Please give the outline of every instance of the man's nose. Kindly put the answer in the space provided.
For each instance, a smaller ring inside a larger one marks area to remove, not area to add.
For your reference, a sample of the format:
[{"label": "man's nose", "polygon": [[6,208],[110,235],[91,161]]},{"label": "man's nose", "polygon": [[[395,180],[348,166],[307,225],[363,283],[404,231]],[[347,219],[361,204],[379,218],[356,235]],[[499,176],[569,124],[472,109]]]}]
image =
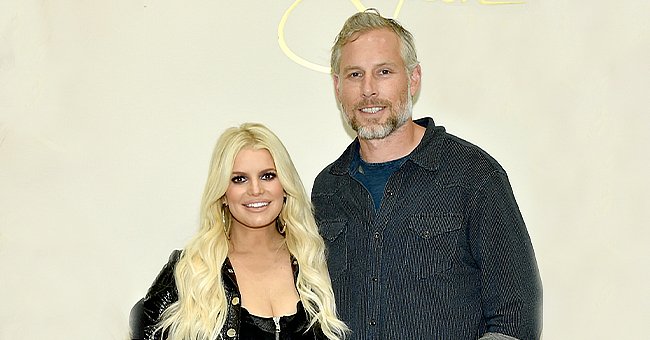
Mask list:
[{"label": "man's nose", "polygon": [[377,95],[377,91],[376,82],[371,76],[368,76],[363,79],[362,86],[362,96],[365,98],[369,98]]}]

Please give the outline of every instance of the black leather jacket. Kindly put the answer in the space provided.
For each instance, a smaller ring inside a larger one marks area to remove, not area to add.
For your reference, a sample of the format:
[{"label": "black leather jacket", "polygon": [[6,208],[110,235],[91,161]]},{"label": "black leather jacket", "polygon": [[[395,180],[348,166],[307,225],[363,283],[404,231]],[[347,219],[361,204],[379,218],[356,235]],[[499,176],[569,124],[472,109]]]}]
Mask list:
[{"label": "black leather jacket", "polygon": [[[154,333],[155,326],[164,310],[170,305],[178,300],[178,293],[175,282],[174,273],[174,268],[181,255],[181,250],[174,250],[170,256],[168,262],[163,268],[155,280],[143,301],[143,322],[145,339],[150,340],[159,340],[166,339],[166,335],[164,336],[159,332]],[[220,333],[219,339],[239,340],[241,305],[241,295],[239,291],[234,271],[228,258],[222,266],[222,274],[226,297],[229,304],[226,321]],[[308,332],[302,335],[299,339],[325,339],[317,324],[310,328]],[[298,272],[297,260],[293,259],[292,263],[294,274],[294,281],[296,280]],[[290,339],[292,338],[283,336],[282,339]]]}]

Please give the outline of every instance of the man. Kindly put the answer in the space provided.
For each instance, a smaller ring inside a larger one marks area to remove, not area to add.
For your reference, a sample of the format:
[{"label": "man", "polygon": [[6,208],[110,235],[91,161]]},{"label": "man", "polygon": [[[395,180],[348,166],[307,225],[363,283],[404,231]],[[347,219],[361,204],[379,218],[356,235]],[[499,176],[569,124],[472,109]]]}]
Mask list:
[{"label": "man", "polygon": [[328,246],[328,262],[340,317],[352,330],[352,339],[539,339],[541,331],[541,284],[531,243],[505,172],[497,162],[481,149],[448,133],[429,118],[412,121],[412,98],[420,88],[421,72],[411,34],[394,20],[383,18],[377,12],[368,11],[354,15],[347,20],[333,47],[331,61],[333,81],[339,108],[358,136],[337,160],[325,168],[316,178],[312,193],[318,223]]}]

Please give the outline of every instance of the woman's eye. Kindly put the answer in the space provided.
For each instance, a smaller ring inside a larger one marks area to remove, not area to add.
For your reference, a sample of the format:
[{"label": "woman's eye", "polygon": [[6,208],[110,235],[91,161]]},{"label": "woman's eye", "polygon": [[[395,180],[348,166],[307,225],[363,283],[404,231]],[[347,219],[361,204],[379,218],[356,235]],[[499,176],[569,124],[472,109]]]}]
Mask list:
[{"label": "woman's eye", "polygon": [[231,181],[236,184],[245,182],[246,181],[246,177],[244,176],[236,176],[232,177]]},{"label": "woman's eye", "polygon": [[262,180],[271,180],[276,178],[277,176],[278,175],[274,172],[268,172],[264,174],[261,177]]}]

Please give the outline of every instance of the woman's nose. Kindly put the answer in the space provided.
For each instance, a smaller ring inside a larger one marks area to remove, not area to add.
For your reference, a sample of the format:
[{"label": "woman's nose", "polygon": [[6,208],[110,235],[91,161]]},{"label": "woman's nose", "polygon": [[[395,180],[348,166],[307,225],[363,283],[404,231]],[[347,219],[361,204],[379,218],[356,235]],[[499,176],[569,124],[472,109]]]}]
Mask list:
[{"label": "woman's nose", "polygon": [[262,193],[263,193],[263,187],[259,179],[254,179],[249,182],[250,183],[249,188],[249,193],[252,195],[258,195]]}]

